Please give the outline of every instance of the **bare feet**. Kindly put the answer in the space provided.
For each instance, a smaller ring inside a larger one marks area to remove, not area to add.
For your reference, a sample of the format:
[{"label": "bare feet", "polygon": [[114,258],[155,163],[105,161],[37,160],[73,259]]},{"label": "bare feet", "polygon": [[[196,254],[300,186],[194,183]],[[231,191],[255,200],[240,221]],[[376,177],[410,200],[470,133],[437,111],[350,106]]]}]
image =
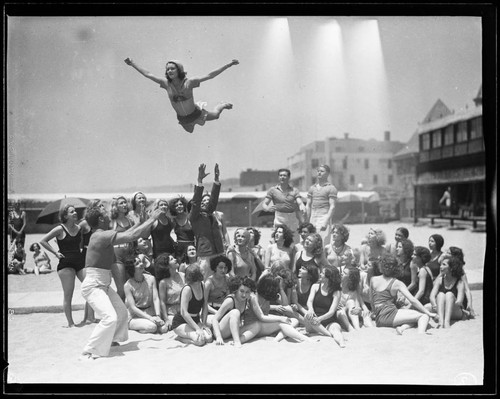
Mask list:
[{"label": "bare feet", "polygon": [[230,345],[235,347],[236,348],[240,348],[242,347],[242,343],[240,342],[236,342],[232,341],[231,343],[230,341]]},{"label": "bare feet", "polygon": [[396,331],[398,335],[402,335],[404,330],[401,326],[397,326],[399,327],[396,327]]}]

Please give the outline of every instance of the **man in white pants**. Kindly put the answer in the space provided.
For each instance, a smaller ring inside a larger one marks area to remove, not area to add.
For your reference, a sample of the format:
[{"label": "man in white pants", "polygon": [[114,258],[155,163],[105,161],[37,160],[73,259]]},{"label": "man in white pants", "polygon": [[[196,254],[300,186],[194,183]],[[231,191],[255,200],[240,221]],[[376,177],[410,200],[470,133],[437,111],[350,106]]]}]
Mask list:
[{"label": "man in white pants", "polygon": [[114,230],[109,230],[110,219],[103,206],[99,205],[87,210],[86,219],[93,231],[88,245],[85,263],[86,276],[81,286],[82,296],[95,311],[95,316],[101,320],[93,331],[84,348],[81,358],[92,359],[108,356],[113,343],[121,342],[128,340],[128,313],[125,305],[119,296],[111,287],[111,265],[115,262],[114,245],[126,243],[135,241],[150,229],[161,213],[160,209],[155,210],[147,220],[141,224],[136,225],[132,228],[122,232],[118,232]]},{"label": "man in white pants", "polygon": [[315,226],[317,233],[319,233],[323,239],[323,245],[329,244],[332,223],[332,219],[335,207],[335,203],[338,191],[335,186],[331,184],[328,180],[330,172],[330,167],[327,165],[320,165],[317,169],[317,183],[311,186],[308,191],[306,207],[306,213],[308,221]]}]

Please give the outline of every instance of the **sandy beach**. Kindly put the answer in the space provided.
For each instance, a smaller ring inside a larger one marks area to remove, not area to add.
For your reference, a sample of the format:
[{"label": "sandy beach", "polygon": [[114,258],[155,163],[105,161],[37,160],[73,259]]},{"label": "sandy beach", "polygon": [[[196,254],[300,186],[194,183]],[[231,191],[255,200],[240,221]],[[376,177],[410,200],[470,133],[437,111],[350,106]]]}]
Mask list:
[{"label": "sandy beach", "polygon": [[[272,337],[256,339],[239,349],[227,344],[221,347],[211,344],[204,347],[187,346],[176,340],[172,332],[163,335],[130,333],[129,340],[117,347],[113,347],[108,358],[83,361],[78,359],[82,349],[95,326],[91,324],[69,329],[64,327],[65,319],[63,313],[9,314],[7,318],[7,357],[9,365],[7,375],[7,383],[37,384],[208,384],[224,392],[224,384],[333,385],[341,384],[368,385],[462,386],[467,385],[482,385],[484,374],[483,311],[483,289],[472,290],[474,308],[478,314],[477,319],[455,322],[450,329],[430,329],[426,335],[419,335],[415,329],[408,330],[400,337],[393,328],[372,328],[344,334],[347,339],[347,347],[341,350],[331,338],[319,337],[319,342],[308,344],[289,341],[274,342]],[[468,278],[471,283],[482,283],[486,235],[465,230],[458,231],[406,225],[410,230],[410,237],[416,245],[425,245],[430,234],[437,232],[445,237],[445,246],[454,245],[464,248]],[[8,290],[61,290],[56,272],[43,276],[8,276]],[[369,225],[352,225],[349,243],[355,246],[368,231]],[[379,225],[387,231],[388,238],[392,239],[396,227],[404,224]],[[262,245],[269,241],[271,229],[263,229]],[[40,239],[40,235],[27,236],[26,248],[33,242]],[[77,323],[83,318],[83,310],[74,311],[74,318]],[[79,291],[80,285],[78,281],[74,291]]]}]

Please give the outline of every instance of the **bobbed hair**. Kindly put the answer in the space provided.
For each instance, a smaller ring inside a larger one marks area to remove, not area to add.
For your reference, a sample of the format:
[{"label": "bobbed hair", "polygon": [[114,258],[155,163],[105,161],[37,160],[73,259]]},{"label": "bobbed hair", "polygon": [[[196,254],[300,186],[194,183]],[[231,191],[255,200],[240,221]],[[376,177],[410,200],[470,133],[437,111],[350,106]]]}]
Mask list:
[{"label": "bobbed hair", "polygon": [[390,253],[386,253],[379,258],[378,265],[380,272],[386,277],[396,277],[400,275],[400,265],[396,257]]},{"label": "bobbed hair", "polygon": [[332,293],[337,291],[341,289],[341,276],[339,271],[336,267],[332,266],[327,266],[322,270],[324,270],[325,278],[328,280],[329,284],[328,283],[329,289],[329,293]]},{"label": "bobbed hair", "polygon": [[170,200],[168,204],[170,213],[173,216],[177,216],[178,214],[176,210],[176,206],[175,205],[180,201],[183,205],[184,211],[187,212],[187,208],[188,202],[186,198],[182,196],[180,196],[176,198]]},{"label": "bobbed hair", "polygon": [[424,265],[431,260],[431,256],[430,251],[427,247],[419,246],[415,246],[414,250],[416,257],[417,257],[421,260],[422,264],[423,265]]},{"label": "bobbed hair", "polygon": [[316,228],[315,227],[312,223],[308,222],[304,222],[300,224],[297,230],[300,233],[303,229],[307,229],[308,233],[314,233],[316,232]]},{"label": "bobbed hair", "polygon": [[320,257],[323,252],[323,240],[320,234],[318,233],[313,233],[308,235],[308,238],[311,237],[313,241],[313,244],[311,249],[310,250],[314,257]]},{"label": "bobbed hair", "polygon": [[452,276],[458,279],[462,277],[465,274],[463,270],[463,263],[459,257],[455,256],[449,256],[451,257],[447,257],[446,256],[445,261],[447,258],[450,270]]},{"label": "bobbed hair", "polygon": [[436,244],[436,250],[440,252],[444,244],[444,238],[439,234],[434,234],[429,237],[432,238],[433,238]]},{"label": "bobbed hair", "polygon": [[241,285],[248,287],[253,292],[257,291],[256,290],[256,284],[251,278],[247,276],[243,277],[239,276],[231,276],[228,280],[228,288],[231,293],[232,293],[236,292],[239,288]]},{"label": "bobbed hair", "polygon": [[403,227],[400,227],[396,229],[396,232],[398,232],[398,231],[402,233],[403,237],[406,239],[408,239],[409,235],[409,230],[407,228]]},{"label": "bobbed hair", "polygon": [[248,232],[249,231],[251,230],[253,232],[254,236],[254,245],[257,245],[259,242],[261,237],[261,233],[260,232],[257,228],[253,227],[247,227]]},{"label": "bobbed hair", "polygon": [[187,285],[197,282],[201,282],[205,279],[202,273],[198,264],[196,263],[195,263],[188,266],[185,271],[185,280]]},{"label": "bobbed hair", "polygon": [[332,229],[331,231],[337,230],[337,231],[341,238],[342,236],[342,242],[345,243],[348,241],[350,235],[350,231],[349,230],[345,225],[341,224],[335,224]]},{"label": "bobbed hair", "polygon": [[277,300],[280,289],[279,284],[279,280],[271,274],[265,274],[267,275],[262,275],[260,279],[258,280],[256,289],[258,294],[266,300],[271,301],[271,302]]},{"label": "bobbed hair", "polygon": [[[168,64],[173,64],[176,66],[178,73],[178,77],[181,81],[182,80],[186,77],[186,73],[182,64],[178,61],[168,61],[165,67],[166,69]],[[166,71],[165,70],[165,75],[167,80],[170,82],[172,81],[170,77],[168,75]]]},{"label": "bobbed hair", "polygon": [[232,269],[232,264],[231,260],[227,257],[223,255],[220,255],[215,257],[210,260],[210,266],[211,270],[215,272],[219,263],[223,262],[226,265],[227,269],[227,273],[229,273]]},{"label": "bobbed hair", "polygon": [[118,207],[118,201],[122,199],[126,201],[127,203],[127,209],[125,213],[126,216],[129,213],[130,209],[130,207],[127,200],[124,196],[119,196],[115,198],[114,197],[111,203],[110,215],[111,219],[117,219],[119,214]]},{"label": "bobbed hair", "polygon": [[411,259],[414,249],[414,245],[412,241],[408,239],[402,239],[398,245],[400,244],[402,246],[403,254],[404,259],[407,260]]}]

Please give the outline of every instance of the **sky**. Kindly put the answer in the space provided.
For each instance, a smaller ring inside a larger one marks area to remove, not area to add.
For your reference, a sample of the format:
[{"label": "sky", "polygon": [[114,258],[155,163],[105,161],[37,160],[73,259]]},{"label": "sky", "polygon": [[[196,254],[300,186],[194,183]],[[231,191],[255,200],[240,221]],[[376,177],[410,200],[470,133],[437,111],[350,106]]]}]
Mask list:
[{"label": "sky", "polygon": [[[246,169],[273,170],[287,166],[287,159],[308,143],[334,136],[383,140],[384,131],[390,131],[392,140],[407,142],[438,98],[457,113],[472,105],[482,81],[482,25],[479,17],[351,17],[301,16],[285,17],[243,16],[114,17],[7,17],[6,89],[7,99],[7,194],[39,193],[112,192],[127,187],[144,187],[196,183],[198,164],[205,163],[209,172],[219,162],[222,179],[237,177]],[[163,76],[166,62],[172,59],[181,60],[189,77],[202,76],[236,59],[240,62],[194,90],[195,101],[205,101],[209,110],[222,101],[232,102],[233,109],[224,111],[219,119],[196,127],[192,134],[186,133],[178,123],[165,91],[123,62],[128,57],[157,76]]]}]

